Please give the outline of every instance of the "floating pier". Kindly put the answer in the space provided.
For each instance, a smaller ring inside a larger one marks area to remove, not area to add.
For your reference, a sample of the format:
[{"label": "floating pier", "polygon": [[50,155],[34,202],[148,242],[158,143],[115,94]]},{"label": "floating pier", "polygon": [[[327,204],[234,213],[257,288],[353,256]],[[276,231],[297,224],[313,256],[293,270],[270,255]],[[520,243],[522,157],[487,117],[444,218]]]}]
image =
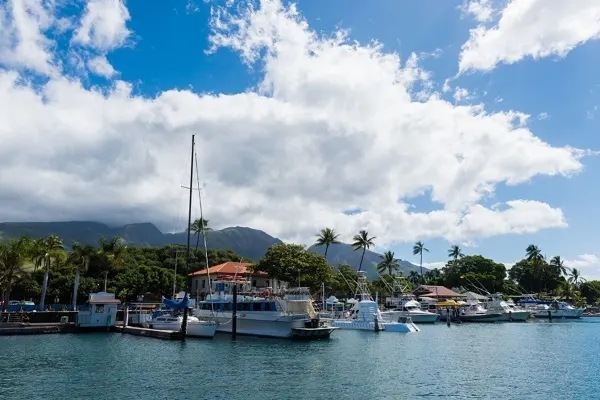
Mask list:
[{"label": "floating pier", "polygon": [[158,330],[156,329],[145,328],[129,326],[125,326],[125,327],[117,325],[114,329],[117,332],[139,336],[151,337],[166,340],[181,340],[181,332],[179,331]]},{"label": "floating pier", "polygon": [[0,326],[0,336],[13,335],[27,335],[44,334],[67,333],[72,333],[76,331],[76,329],[73,323],[2,323]]}]

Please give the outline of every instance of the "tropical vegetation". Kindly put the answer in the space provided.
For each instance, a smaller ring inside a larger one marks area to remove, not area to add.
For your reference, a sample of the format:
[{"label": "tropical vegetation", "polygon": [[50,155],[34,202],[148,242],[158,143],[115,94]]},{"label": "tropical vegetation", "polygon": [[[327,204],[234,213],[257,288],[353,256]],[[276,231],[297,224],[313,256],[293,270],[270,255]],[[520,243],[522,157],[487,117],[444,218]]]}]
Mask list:
[{"label": "tropical vegetation", "polygon": [[[172,294],[174,279],[177,292],[186,287],[188,273],[228,261],[239,261],[244,259],[232,251],[208,249],[208,264],[204,256],[204,249],[191,251],[190,262],[186,264],[184,246],[170,245],[159,247],[129,247],[120,237],[102,238],[96,246],[75,243],[67,250],[59,237],[54,235],[41,239],[21,238],[0,241],[0,291],[4,306],[9,299],[32,300],[42,306],[57,302],[70,305],[81,304],[91,292],[107,291],[116,293],[122,301],[134,301],[141,298],[159,300],[160,296]],[[413,245],[413,255],[419,255],[419,269],[404,274],[399,259],[393,251],[385,251],[371,270],[376,270],[379,278],[370,282],[372,290],[382,296],[388,295],[394,283],[400,282],[405,290],[413,290],[422,285],[438,285],[490,293],[501,292],[509,295],[532,294],[542,297],[560,297],[576,303],[594,304],[600,297],[600,281],[585,281],[578,269],[568,267],[560,256],[547,258],[538,246],[530,245],[524,250],[523,258],[509,269],[503,264],[480,255],[465,255],[458,245],[452,245],[448,251],[448,261],[442,269],[425,270],[422,257],[429,251],[421,240]],[[351,247],[362,255],[357,270],[346,264],[329,265],[326,257],[329,246],[339,243],[339,236],[333,228],[323,228],[316,236],[316,245],[325,247],[324,256],[311,251],[304,246],[295,244],[277,244],[270,247],[262,259],[251,268],[266,272],[273,278],[309,287],[316,293],[324,284],[327,293],[343,298],[353,296],[358,271],[362,271],[365,252],[375,246],[376,237],[363,230],[354,235]],[[207,220],[197,220],[190,232],[198,237],[208,230]],[[174,278],[175,264],[178,275]]]}]

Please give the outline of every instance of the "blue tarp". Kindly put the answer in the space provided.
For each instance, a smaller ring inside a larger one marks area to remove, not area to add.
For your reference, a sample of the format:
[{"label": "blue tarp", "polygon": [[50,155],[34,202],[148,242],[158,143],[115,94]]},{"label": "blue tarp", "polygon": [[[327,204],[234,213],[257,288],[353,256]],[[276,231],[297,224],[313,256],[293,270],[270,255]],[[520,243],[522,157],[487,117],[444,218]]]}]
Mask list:
[{"label": "blue tarp", "polygon": [[534,299],[520,299],[522,300],[518,300],[517,303],[536,304],[549,304],[550,302]]},{"label": "blue tarp", "polygon": [[180,301],[177,301],[168,299],[163,297],[162,299],[164,305],[168,308],[181,310],[179,309],[187,309],[189,306],[189,299],[187,295]]}]

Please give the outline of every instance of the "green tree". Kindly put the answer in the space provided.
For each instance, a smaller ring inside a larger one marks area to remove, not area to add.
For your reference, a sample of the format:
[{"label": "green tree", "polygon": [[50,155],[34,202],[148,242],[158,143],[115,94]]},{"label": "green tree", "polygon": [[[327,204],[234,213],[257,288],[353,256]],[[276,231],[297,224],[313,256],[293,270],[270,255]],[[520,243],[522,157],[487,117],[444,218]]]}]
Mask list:
[{"label": "green tree", "polygon": [[551,259],[550,263],[550,267],[551,265],[559,275],[568,275],[568,271],[569,271],[567,267],[565,267],[564,263],[560,256],[555,256]]},{"label": "green tree", "polygon": [[325,246],[325,250],[324,255],[326,259],[328,250],[330,245],[340,243],[338,240],[339,234],[336,234],[335,230],[330,228],[325,228],[321,229],[320,233],[316,235],[317,239],[315,244],[318,246]]},{"label": "green tree", "polygon": [[423,281],[423,253],[425,252],[429,252],[429,250],[427,249],[422,241],[419,241],[414,244],[413,249],[413,255],[420,255],[420,269],[421,281]]},{"label": "green tree", "polygon": [[354,296],[356,289],[356,284],[358,277],[357,271],[347,264],[339,264],[336,272],[331,275],[328,285],[331,289],[333,295],[342,298],[350,298]]},{"label": "green tree", "polygon": [[26,274],[24,266],[31,254],[31,241],[27,238],[21,238],[19,239],[12,239],[5,243],[0,243],[0,290],[2,294],[2,310],[5,311],[7,303],[10,299],[12,288],[15,283]]},{"label": "green tree", "polygon": [[461,248],[457,245],[453,245],[448,251],[448,257],[452,259],[455,262],[460,258],[464,257],[464,254],[462,252]]},{"label": "green tree", "polygon": [[432,285],[442,285],[444,284],[442,272],[438,269],[436,268],[434,269],[429,271],[425,273],[424,278],[425,284]]},{"label": "green tree", "polygon": [[[42,249],[45,251],[44,258],[45,267],[39,307],[40,310],[44,310],[49,278],[49,275],[52,262],[54,260],[57,268],[60,259],[64,256],[64,246],[62,241],[57,235],[51,235],[43,241]],[[36,248],[36,254],[38,254],[38,250]]]},{"label": "green tree", "polygon": [[355,251],[362,250],[362,253],[358,271],[362,271],[362,265],[364,257],[366,250],[373,246],[374,246],[374,240],[377,237],[369,237],[368,231],[364,230],[360,230],[358,234],[353,237],[353,241],[352,246]]},{"label": "green tree", "polygon": [[600,298],[600,281],[593,280],[591,281],[583,282],[580,286],[580,290],[581,294],[585,299],[588,304],[592,304],[597,303]]},{"label": "green tree", "polygon": [[409,282],[415,286],[416,287],[421,282],[422,278],[418,272],[414,271],[410,271],[408,278]]},{"label": "green tree", "polygon": [[320,289],[322,283],[330,281],[332,270],[323,256],[307,250],[304,246],[295,244],[278,244],[270,247],[259,263],[251,267],[253,270],[266,272],[270,277],[287,282],[291,285],[299,281],[301,285],[309,287],[314,291]]},{"label": "green tree", "polygon": [[585,279],[581,277],[580,272],[580,271],[575,268],[572,268],[569,274],[569,279],[568,277],[569,282],[571,282],[577,287],[580,283],[585,281]]},{"label": "green tree", "polygon": [[400,270],[400,265],[399,260],[395,259],[394,252],[387,251],[382,255],[380,256],[381,260],[377,266],[377,270],[380,274],[387,272],[388,275],[392,276]]},{"label": "green tree", "polygon": [[503,264],[497,263],[480,255],[466,256],[451,263],[444,269],[444,282],[447,287],[457,287],[466,284],[478,286],[483,286],[489,292],[494,293],[503,289],[503,283],[506,276],[506,268]]},{"label": "green tree", "polygon": [[199,244],[200,236],[211,230],[209,226],[209,220],[207,220],[203,218],[198,218],[191,224],[190,231],[192,234],[196,236],[196,242],[195,251],[197,251],[199,246]]},{"label": "green tree", "polygon": [[87,245],[83,245],[79,243],[74,243],[71,250],[68,255],[68,259],[75,268],[75,273],[73,285],[72,309],[76,310],[81,271],[85,273],[88,269],[91,260],[94,255],[96,255],[97,251],[94,247]]},{"label": "green tree", "polygon": [[104,261],[104,291],[107,291],[108,274],[110,270],[116,271],[125,264],[125,260],[127,248],[123,239],[117,236],[115,236],[108,239],[102,236],[100,239],[100,248],[98,253]]}]

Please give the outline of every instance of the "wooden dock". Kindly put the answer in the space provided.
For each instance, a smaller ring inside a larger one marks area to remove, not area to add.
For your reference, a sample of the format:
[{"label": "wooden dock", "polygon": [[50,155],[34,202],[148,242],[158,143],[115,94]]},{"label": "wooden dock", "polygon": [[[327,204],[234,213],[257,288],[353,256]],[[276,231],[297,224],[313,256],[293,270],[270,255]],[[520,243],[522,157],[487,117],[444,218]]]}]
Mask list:
[{"label": "wooden dock", "polygon": [[129,326],[124,327],[122,326],[116,326],[115,331],[117,332],[139,336],[151,337],[166,340],[181,340],[181,335],[179,331],[156,330],[156,329],[145,328]]},{"label": "wooden dock", "polygon": [[43,334],[66,333],[71,333],[75,332],[75,327],[73,323],[2,323],[0,326],[0,336],[11,335],[28,335]]}]

